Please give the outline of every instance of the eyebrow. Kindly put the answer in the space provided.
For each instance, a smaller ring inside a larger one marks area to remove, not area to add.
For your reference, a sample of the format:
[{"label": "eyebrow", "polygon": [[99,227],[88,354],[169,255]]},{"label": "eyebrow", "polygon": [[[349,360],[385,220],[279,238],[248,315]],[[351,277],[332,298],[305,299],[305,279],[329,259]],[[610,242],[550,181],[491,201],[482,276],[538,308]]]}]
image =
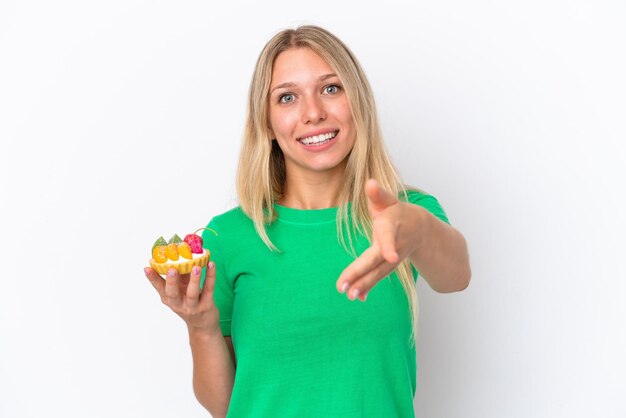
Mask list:
[{"label": "eyebrow", "polygon": [[[287,88],[296,86],[296,84],[292,82],[285,82],[274,87],[270,90],[270,94],[275,90],[281,88]],[[324,81],[330,78],[337,77],[339,77],[334,73],[329,73],[331,74],[326,74],[321,76],[318,80],[320,81]]]}]

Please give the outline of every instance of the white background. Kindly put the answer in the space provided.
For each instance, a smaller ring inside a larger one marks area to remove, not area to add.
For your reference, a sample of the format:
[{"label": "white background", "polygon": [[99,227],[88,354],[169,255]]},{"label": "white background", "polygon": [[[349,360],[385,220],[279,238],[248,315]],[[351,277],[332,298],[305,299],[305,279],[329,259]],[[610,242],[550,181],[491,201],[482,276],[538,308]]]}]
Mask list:
[{"label": "white background", "polygon": [[331,1],[271,1],[214,5],[207,1],[8,1],[0,2],[0,132],[1,238],[0,325],[0,417],[206,417],[192,394],[190,354],[183,322],[163,305],[142,272],[152,243],[160,235],[185,234],[205,225],[211,217],[235,205],[234,176],[244,119],[247,89],[256,58],[265,42],[280,29],[306,23],[322,25],[343,39],[358,56],[372,82],[388,147],[405,181],[436,195],[469,243],[473,273],[471,286],[462,293],[443,296],[420,284],[419,380],[415,402],[417,417],[625,417],[626,289],[624,272],[626,117],[626,7],[623,1],[471,1],[403,2],[389,0],[375,7]]}]

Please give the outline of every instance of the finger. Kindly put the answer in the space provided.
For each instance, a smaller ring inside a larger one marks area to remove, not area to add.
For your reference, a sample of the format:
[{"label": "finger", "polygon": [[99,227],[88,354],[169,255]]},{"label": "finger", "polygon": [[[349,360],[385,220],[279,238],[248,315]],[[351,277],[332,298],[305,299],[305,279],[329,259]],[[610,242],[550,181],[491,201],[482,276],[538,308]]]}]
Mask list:
[{"label": "finger", "polygon": [[198,304],[200,295],[200,282],[202,269],[198,266],[194,266],[191,272],[186,290],[185,299],[186,304],[191,308],[195,308]]},{"label": "finger", "polygon": [[363,282],[364,278],[371,276],[372,272],[376,272],[380,270],[382,265],[386,263],[385,259],[381,259],[380,263],[374,266],[369,270],[365,272],[351,283],[349,288],[346,291],[346,295],[348,299],[353,300],[360,297],[365,293],[370,290],[371,286],[369,287],[364,287]]},{"label": "finger", "polygon": [[191,273],[184,274],[180,274],[179,272],[177,283],[179,287],[180,288],[184,290],[187,286],[190,280]]},{"label": "finger", "polygon": [[372,212],[372,215],[376,214],[377,212],[397,203],[398,199],[392,194],[380,186],[377,181],[373,179],[369,179],[365,185],[365,192],[368,198],[368,206]]},{"label": "finger", "polygon": [[351,300],[358,299],[364,302],[366,299],[368,294],[375,285],[381,280],[389,275],[393,271],[397,264],[384,261],[366,274],[362,276],[359,280],[353,283],[348,291],[348,298]]},{"label": "finger", "polygon": [[213,302],[213,294],[215,285],[216,275],[215,263],[211,261],[207,264],[205,281],[201,291],[200,298],[200,303],[209,303]]},{"label": "finger", "polygon": [[146,276],[162,298],[165,293],[165,281],[159,274],[155,272],[152,268],[147,267],[143,269]]},{"label": "finger", "polygon": [[385,219],[381,219],[375,223],[375,240],[377,240],[381,250],[382,255],[387,262],[391,263],[395,263],[399,262],[399,256],[396,250],[396,246],[397,226],[391,222]]},{"label": "finger", "polygon": [[351,285],[354,282],[369,271],[374,268],[384,260],[379,250],[378,245],[374,244],[366,250],[347,267],[343,270],[338,279],[336,285],[337,289],[340,293],[344,293]]},{"label": "finger", "polygon": [[167,277],[165,287],[165,295],[168,300],[169,304],[172,306],[180,305],[182,303],[182,299],[180,294],[179,283],[179,277],[178,273],[176,269],[171,268],[168,270]]}]

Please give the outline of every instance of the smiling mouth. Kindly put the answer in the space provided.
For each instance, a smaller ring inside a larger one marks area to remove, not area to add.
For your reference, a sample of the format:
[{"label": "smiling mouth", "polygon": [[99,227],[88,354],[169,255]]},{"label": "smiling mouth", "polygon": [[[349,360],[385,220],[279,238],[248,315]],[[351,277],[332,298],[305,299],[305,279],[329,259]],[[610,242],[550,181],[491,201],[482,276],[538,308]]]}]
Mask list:
[{"label": "smiling mouth", "polygon": [[337,135],[339,131],[334,131],[336,132],[332,132],[324,134],[298,139],[298,143],[299,142],[305,145],[321,145],[331,140]]}]

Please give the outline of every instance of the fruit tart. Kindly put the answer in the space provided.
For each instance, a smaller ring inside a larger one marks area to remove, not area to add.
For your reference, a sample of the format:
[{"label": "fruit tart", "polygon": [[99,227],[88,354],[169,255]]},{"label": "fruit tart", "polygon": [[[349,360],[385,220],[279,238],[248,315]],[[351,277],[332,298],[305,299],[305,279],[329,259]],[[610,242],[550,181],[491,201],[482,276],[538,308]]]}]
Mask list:
[{"label": "fruit tart", "polygon": [[209,228],[202,228],[193,233],[186,235],[183,241],[176,233],[168,242],[163,237],[159,237],[155,242],[152,248],[152,257],[149,262],[151,267],[160,274],[165,275],[171,267],[176,269],[179,274],[189,274],[194,266],[205,267],[210,259],[210,251],[203,248],[203,239],[197,234],[200,230]]}]

